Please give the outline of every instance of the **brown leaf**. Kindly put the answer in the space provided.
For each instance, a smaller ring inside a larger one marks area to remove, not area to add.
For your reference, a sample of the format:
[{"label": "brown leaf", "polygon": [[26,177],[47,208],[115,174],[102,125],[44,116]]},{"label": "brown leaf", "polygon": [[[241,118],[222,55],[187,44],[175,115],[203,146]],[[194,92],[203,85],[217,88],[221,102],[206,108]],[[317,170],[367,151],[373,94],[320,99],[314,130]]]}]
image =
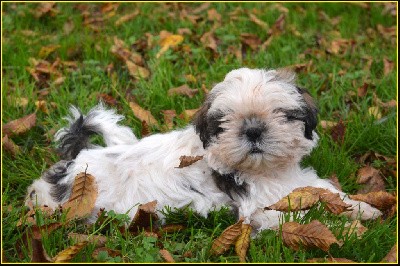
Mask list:
[{"label": "brown leaf", "polygon": [[242,224],[241,233],[241,234],[238,238],[235,244],[235,251],[236,253],[239,257],[239,261],[242,262],[246,262],[246,254],[250,244],[250,236],[252,229],[251,225],[247,224]]},{"label": "brown leaf", "polygon": [[114,37],[114,46],[113,44],[110,50],[114,55],[125,62],[128,61],[133,64],[143,66],[144,64],[144,60],[141,55],[136,52],[133,51],[128,49],[126,44],[120,39],[116,37]]},{"label": "brown leaf", "polygon": [[130,106],[135,116],[136,117],[141,121],[146,121],[146,123],[150,126],[157,126],[158,124],[157,120],[154,118],[150,111],[144,109],[136,103],[134,102],[129,102],[129,106]]},{"label": "brown leaf", "polygon": [[367,93],[367,89],[368,91],[369,84],[364,82],[364,84],[360,87],[357,89],[357,96],[361,98],[365,96]]},{"label": "brown leaf", "polygon": [[385,183],[381,175],[380,174],[379,170],[378,170],[371,166],[368,165],[358,170],[357,177],[357,184],[363,184],[364,186],[356,192],[359,194],[364,194],[369,192],[384,191],[385,189]]},{"label": "brown leaf", "polygon": [[245,218],[241,217],[238,222],[233,225],[230,226],[224,230],[218,238],[214,240],[211,249],[211,253],[214,255],[220,255],[227,251],[230,247],[231,245],[235,243],[236,239],[241,235],[242,229],[242,224]]},{"label": "brown leaf", "polygon": [[202,4],[196,8],[192,10],[192,13],[197,14],[202,12],[208,9],[210,5],[210,2],[206,2]]},{"label": "brown leaf", "polygon": [[397,101],[393,99],[386,103],[379,99],[379,98],[374,91],[373,94],[373,100],[374,104],[380,107],[385,108],[395,108],[397,105]]},{"label": "brown leaf", "polygon": [[369,229],[367,228],[361,224],[361,222],[357,220],[353,220],[350,225],[345,227],[343,233],[344,237],[346,235],[350,236],[348,235],[356,234],[357,238],[359,239],[363,238],[361,236]]},{"label": "brown leaf", "polygon": [[139,232],[143,229],[144,229],[148,228],[152,226],[154,222],[158,220],[158,217],[156,213],[155,214],[157,202],[156,200],[139,206],[139,207],[134,217],[129,226],[129,230],[130,232],[135,233]]},{"label": "brown leaf", "polygon": [[380,24],[378,24],[377,27],[378,32],[385,38],[387,39],[394,38],[397,36],[397,27],[395,26],[389,27],[385,27]]},{"label": "brown leaf", "polygon": [[309,248],[316,247],[321,249],[327,252],[333,243],[338,243],[338,241],[329,229],[325,225],[321,223],[317,220],[313,220],[308,224],[302,225],[296,222],[287,222],[282,225],[282,239],[285,245],[289,246],[295,250],[299,250],[301,246],[305,248]]},{"label": "brown leaf", "polygon": [[386,210],[392,207],[397,202],[396,197],[389,193],[385,191],[378,191],[376,192],[370,192],[365,194],[349,195],[349,198],[353,200],[361,201],[365,202],[382,211]]},{"label": "brown leaf", "polygon": [[21,153],[21,151],[20,147],[13,142],[8,136],[9,135],[5,135],[2,139],[2,143],[4,150],[9,152],[13,158],[14,157],[15,157]]},{"label": "brown leaf", "polygon": [[163,112],[164,122],[168,129],[172,129],[174,125],[173,120],[176,116],[176,111],[174,110],[164,110],[163,109],[162,114]]},{"label": "brown leaf", "polygon": [[329,191],[320,194],[320,201],[324,203],[325,203],[325,209],[334,214],[338,214],[351,210],[351,206],[350,204],[346,204],[341,198],[339,194],[340,193],[333,193]]},{"label": "brown leaf", "polygon": [[3,125],[3,134],[6,135],[12,136],[13,135],[19,135],[24,133],[28,131],[33,127],[35,126],[36,122],[36,113],[34,113],[23,117],[9,122]]},{"label": "brown leaf", "polygon": [[52,2],[47,2],[45,3],[40,3],[34,11],[33,13],[36,18],[39,18],[47,14],[51,15],[49,16],[54,16],[57,12],[54,8],[54,7],[56,3]]},{"label": "brown leaf", "polygon": [[141,123],[141,136],[144,137],[145,137],[151,134],[151,132],[149,126],[146,121],[142,120]]},{"label": "brown leaf", "polygon": [[74,242],[82,242],[86,241],[89,243],[95,244],[97,248],[98,247],[103,247],[107,241],[107,237],[106,236],[98,235],[90,235],[82,234],[71,232],[72,233],[68,233],[68,237],[74,239]]},{"label": "brown leaf", "polygon": [[55,211],[51,208],[47,206],[33,206],[32,202],[31,204],[30,202],[30,210],[26,213],[24,217],[21,217],[16,226],[18,227],[25,223],[27,224],[31,224],[36,225],[36,217],[35,219],[36,212],[40,211],[42,215],[46,217],[50,217],[54,212]]},{"label": "brown leaf", "polygon": [[257,35],[253,34],[246,33],[242,33],[240,36],[241,42],[245,45],[249,46],[252,50],[256,50],[261,46],[262,42]]},{"label": "brown leaf", "polygon": [[68,221],[75,218],[82,218],[88,215],[92,212],[98,195],[97,186],[95,179],[92,175],[88,174],[86,172],[82,172],[77,174],[74,181],[71,194],[69,200],[61,206],[64,210],[68,210],[66,217]]},{"label": "brown leaf", "polygon": [[255,15],[251,13],[250,14],[250,21],[254,22],[256,24],[262,28],[263,30],[267,31],[269,27],[268,24],[260,19]]},{"label": "brown leaf", "polygon": [[119,25],[123,24],[128,21],[133,19],[139,14],[139,10],[137,8],[134,12],[127,14],[121,17],[115,22],[115,26],[121,26]]},{"label": "brown leaf", "polygon": [[180,163],[178,167],[175,168],[182,168],[187,167],[198,161],[203,159],[203,156],[188,156],[182,155],[184,156],[180,156]]},{"label": "brown leaf", "polygon": [[40,49],[38,57],[41,58],[47,58],[48,56],[62,46],[58,45],[47,45],[49,46],[44,46]]},{"label": "brown leaf", "polygon": [[74,29],[75,27],[74,23],[71,19],[69,20],[68,21],[64,23],[63,27],[63,31],[65,35],[69,35]]},{"label": "brown leaf", "polygon": [[184,38],[182,35],[175,35],[170,33],[166,31],[161,31],[160,34],[160,42],[161,50],[157,53],[156,58],[158,58],[163,54],[171,47],[175,47],[181,43],[183,42]]},{"label": "brown leaf", "polygon": [[100,247],[96,249],[95,249],[92,254],[92,258],[96,260],[98,260],[98,256],[100,252],[107,252],[107,256],[115,258],[114,257],[122,256],[122,255],[121,251],[117,250],[110,249],[106,247]]},{"label": "brown leaf", "polygon": [[42,241],[41,239],[31,239],[32,252],[31,257],[31,262],[37,262],[41,263],[46,262],[53,262],[52,258],[48,255],[43,246]]},{"label": "brown leaf", "polygon": [[129,60],[128,59],[125,63],[131,76],[135,78],[136,79],[145,79],[149,77],[150,75],[150,71],[147,69],[136,64]]},{"label": "brown leaf", "polygon": [[110,94],[102,93],[97,96],[97,97],[100,101],[101,100],[108,105],[112,106],[116,106],[118,103],[118,101]]},{"label": "brown leaf", "polygon": [[89,243],[86,241],[82,241],[84,242],[80,242],[58,253],[53,259],[54,262],[57,263],[65,263],[70,262],[85,246]]},{"label": "brown leaf", "polygon": [[215,36],[213,32],[212,31],[204,33],[200,39],[200,41],[204,46],[205,47],[210,49],[214,52],[217,53],[217,41]]},{"label": "brown leaf", "polygon": [[322,120],[321,119],[320,124],[323,129],[330,129],[338,124],[338,122],[332,121]]},{"label": "brown leaf", "polygon": [[322,263],[326,262],[331,263],[355,263],[354,261],[344,258],[335,258],[329,257],[331,258],[317,258],[307,259],[307,262],[312,263]]},{"label": "brown leaf", "polygon": [[192,89],[186,84],[185,84],[178,87],[169,89],[168,92],[168,96],[179,95],[184,95],[190,97],[188,98],[192,98],[198,93],[198,89]]},{"label": "brown leaf", "polygon": [[161,249],[159,252],[164,261],[168,263],[175,263],[175,261],[169,251],[165,249]]},{"label": "brown leaf", "polygon": [[47,107],[47,102],[43,100],[38,100],[40,101],[35,101],[35,104],[36,108],[46,114],[49,114],[49,111]]},{"label": "brown leaf", "polygon": [[329,179],[329,180],[335,187],[337,189],[340,191],[342,191],[342,187],[341,187],[340,183],[336,174],[333,174]]},{"label": "brown leaf", "polygon": [[215,8],[214,8],[207,10],[208,20],[213,21],[215,21],[220,22],[221,20],[221,14],[219,14]]},{"label": "brown leaf", "polygon": [[343,144],[346,130],[346,126],[341,118],[337,124],[338,125],[333,126],[331,129],[330,133],[332,138],[337,144],[341,145]]},{"label": "brown leaf", "polygon": [[311,207],[319,201],[319,195],[317,194],[312,193],[308,191],[294,191],[296,192],[292,192],[285,197],[280,200],[276,203],[272,205],[265,208],[267,210],[275,210],[287,212],[288,211],[293,211],[310,209]]},{"label": "brown leaf", "polygon": [[395,66],[393,61],[390,60],[385,57],[383,58],[384,70],[384,76],[386,76],[391,72],[393,71],[394,67]]},{"label": "brown leaf", "polygon": [[272,36],[277,35],[283,32],[285,25],[286,13],[281,13],[281,14],[275,22],[271,29],[269,30],[269,34]]},{"label": "brown leaf", "polygon": [[399,262],[397,260],[398,255],[397,254],[397,244],[395,244],[391,249],[387,255],[383,258],[381,262],[386,263],[395,263]]},{"label": "brown leaf", "polygon": [[198,108],[196,109],[187,109],[182,112],[179,116],[179,118],[180,118],[186,121],[190,121],[197,112],[200,109]]}]

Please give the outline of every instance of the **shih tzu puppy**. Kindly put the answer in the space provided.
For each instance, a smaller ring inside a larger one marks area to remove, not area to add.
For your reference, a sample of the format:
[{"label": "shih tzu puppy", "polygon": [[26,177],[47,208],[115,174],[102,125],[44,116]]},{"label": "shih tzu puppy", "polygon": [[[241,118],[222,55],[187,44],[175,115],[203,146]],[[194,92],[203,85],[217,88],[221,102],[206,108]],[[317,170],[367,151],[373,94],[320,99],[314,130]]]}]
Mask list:
[{"label": "shih tzu puppy", "polygon": [[[92,221],[100,208],[134,216],[139,204],[157,200],[157,209],[162,209],[166,206],[180,208],[188,205],[198,213],[204,216],[211,210],[228,205],[257,230],[278,227],[282,212],[263,209],[275,203],[296,188],[310,186],[324,188],[341,195],[352,208],[347,214],[353,218],[369,219],[381,215],[380,211],[365,203],[349,199],[343,192],[337,190],[328,180],[320,179],[312,168],[301,169],[299,162],[317,145],[318,135],[314,130],[317,124],[317,109],[309,93],[295,85],[295,74],[289,71],[240,68],[232,71],[212,89],[190,125],[185,128],[162,134],[155,134],[138,140],[129,128],[117,123],[124,118],[100,104],[83,116],[75,107],[71,107],[72,115],[69,119],[69,126],[58,131],[55,136],[63,160],[55,164],[28,188],[26,201],[55,208],[69,199],[75,175],[85,171],[95,177],[98,189],[98,195],[92,215]],[[204,157],[186,168],[177,168],[183,155]],[[107,147],[96,146],[89,143],[89,137],[94,134],[101,135]]]}]

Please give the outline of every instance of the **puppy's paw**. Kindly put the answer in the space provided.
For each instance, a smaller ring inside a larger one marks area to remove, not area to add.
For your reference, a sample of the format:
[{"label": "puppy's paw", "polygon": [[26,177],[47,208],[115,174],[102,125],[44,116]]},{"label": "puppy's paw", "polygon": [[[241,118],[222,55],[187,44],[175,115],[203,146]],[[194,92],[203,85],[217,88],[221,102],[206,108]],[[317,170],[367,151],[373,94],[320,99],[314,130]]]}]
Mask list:
[{"label": "puppy's paw", "polygon": [[351,204],[353,210],[351,211],[346,212],[345,214],[352,219],[357,219],[366,220],[375,219],[382,215],[382,212],[379,210],[364,202],[357,201],[351,200],[347,200],[346,203]]}]

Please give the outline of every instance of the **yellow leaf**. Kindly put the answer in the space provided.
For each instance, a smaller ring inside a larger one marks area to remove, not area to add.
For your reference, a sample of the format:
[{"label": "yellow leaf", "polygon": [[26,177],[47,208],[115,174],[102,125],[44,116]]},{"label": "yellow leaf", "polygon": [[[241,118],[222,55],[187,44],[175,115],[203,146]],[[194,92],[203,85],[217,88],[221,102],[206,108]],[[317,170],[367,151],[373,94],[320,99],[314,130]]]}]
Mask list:
[{"label": "yellow leaf", "polygon": [[38,57],[39,56],[41,58],[45,58],[49,55],[56,50],[62,46],[58,45],[48,45],[50,46],[45,46],[40,49]]},{"label": "yellow leaf", "polygon": [[230,226],[224,230],[218,238],[214,240],[211,249],[212,254],[217,255],[223,254],[223,253],[227,251],[240,235],[242,230],[242,224],[244,220],[243,216],[236,224]]},{"label": "yellow leaf", "polygon": [[60,252],[53,258],[53,261],[57,263],[61,263],[70,262],[77,254],[82,249],[88,244],[88,241],[83,241]]},{"label": "yellow leaf", "polygon": [[73,185],[71,195],[68,201],[63,204],[62,208],[68,211],[66,216],[67,220],[70,220],[77,217],[83,217],[92,213],[98,193],[97,189],[97,185],[95,179],[92,175],[82,172],[76,176]]},{"label": "yellow leaf", "polygon": [[181,43],[184,39],[185,38],[181,35],[166,34],[164,33],[167,36],[165,37],[160,39],[161,50],[157,53],[156,58],[158,58],[167,51],[170,47],[174,47]]},{"label": "yellow leaf", "polygon": [[374,118],[378,120],[382,117],[382,114],[379,109],[379,107],[373,106],[371,107],[369,107],[368,111],[369,115],[374,116],[372,117],[376,117]]},{"label": "yellow leaf", "polygon": [[153,126],[157,126],[158,124],[157,120],[154,118],[150,111],[144,109],[136,103],[134,102],[129,102],[129,106],[130,106],[135,116],[141,121],[145,121],[148,125]]},{"label": "yellow leaf", "polygon": [[251,225],[247,224],[242,224],[241,233],[241,234],[238,238],[235,244],[235,251],[236,253],[239,257],[240,262],[246,262],[245,257],[250,244],[250,236],[252,229]]}]

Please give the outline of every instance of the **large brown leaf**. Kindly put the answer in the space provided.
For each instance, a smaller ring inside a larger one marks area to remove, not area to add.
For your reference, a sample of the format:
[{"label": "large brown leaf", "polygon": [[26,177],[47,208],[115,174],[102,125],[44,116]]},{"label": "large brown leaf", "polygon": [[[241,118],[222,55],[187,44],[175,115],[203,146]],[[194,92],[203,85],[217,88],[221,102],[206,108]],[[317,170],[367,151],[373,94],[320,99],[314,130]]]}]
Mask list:
[{"label": "large brown leaf", "polygon": [[87,241],[83,241],[71,246],[64,250],[58,253],[53,259],[54,262],[59,263],[64,263],[69,262],[85,247],[88,243]]},{"label": "large brown leaf", "polygon": [[357,177],[357,181],[355,181],[359,184],[363,184],[364,186],[356,192],[359,194],[362,194],[370,192],[383,191],[385,190],[385,183],[381,175],[380,174],[379,170],[378,170],[371,166],[368,165],[358,170]]},{"label": "large brown leaf", "polygon": [[75,180],[72,187],[72,191],[69,200],[63,204],[62,208],[68,211],[66,216],[67,220],[77,218],[82,218],[88,215],[90,215],[93,210],[98,193],[97,189],[97,185],[94,177],[86,172],[83,172],[76,175]]},{"label": "large brown leaf", "polygon": [[265,209],[269,210],[288,211],[293,211],[310,209],[311,207],[319,201],[319,195],[311,192],[309,191],[294,191],[289,194],[285,197],[280,200],[276,203],[272,205],[265,208]]},{"label": "large brown leaf", "polygon": [[197,94],[199,90],[197,89],[192,89],[186,84],[185,84],[178,87],[172,88],[168,90],[168,96],[178,95],[182,95],[187,96],[190,98],[192,98]]},{"label": "large brown leaf", "polygon": [[350,195],[349,196],[350,199],[365,202],[373,206],[382,211],[384,211],[392,207],[397,202],[396,197],[389,193],[385,191],[379,191],[377,192],[372,192],[364,194]]},{"label": "large brown leaf", "polygon": [[36,122],[36,113],[34,113],[23,117],[9,122],[3,125],[3,134],[11,136],[12,135],[19,135],[24,133],[31,129],[31,128],[35,126]]},{"label": "large brown leaf", "polygon": [[233,225],[230,226],[224,230],[218,238],[214,240],[211,249],[211,253],[215,255],[220,255],[227,251],[230,247],[231,245],[235,243],[236,239],[241,235],[242,229],[242,224],[245,218],[241,218],[238,222]]},{"label": "large brown leaf", "polygon": [[251,225],[247,224],[242,224],[241,233],[237,240],[235,244],[235,251],[236,253],[239,257],[240,262],[246,262],[246,254],[250,244],[250,236],[252,229]]},{"label": "large brown leaf", "polygon": [[159,252],[164,261],[168,263],[175,263],[175,261],[169,251],[165,249],[161,249]]},{"label": "large brown leaf", "polygon": [[296,250],[300,250],[300,247],[309,248],[316,247],[321,249],[327,252],[333,243],[338,243],[338,240],[336,238],[328,228],[317,220],[313,220],[312,222],[308,224],[302,225],[296,222],[290,222],[282,224],[282,237],[284,244]]},{"label": "large brown leaf", "polygon": [[153,223],[157,221],[158,217],[156,213],[155,214],[156,210],[157,200],[140,205],[128,229],[130,232],[135,233],[139,232],[143,229],[153,229],[150,227],[156,227]]},{"label": "large brown leaf", "polygon": [[134,102],[129,102],[129,105],[135,116],[141,121],[145,121],[148,125],[153,126],[157,126],[158,124],[157,120],[154,118],[150,111],[144,109],[138,104]]},{"label": "large brown leaf", "polygon": [[397,245],[396,243],[391,249],[387,255],[382,259],[382,262],[387,263],[397,263],[398,261],[397,262],[398,258]]}]

